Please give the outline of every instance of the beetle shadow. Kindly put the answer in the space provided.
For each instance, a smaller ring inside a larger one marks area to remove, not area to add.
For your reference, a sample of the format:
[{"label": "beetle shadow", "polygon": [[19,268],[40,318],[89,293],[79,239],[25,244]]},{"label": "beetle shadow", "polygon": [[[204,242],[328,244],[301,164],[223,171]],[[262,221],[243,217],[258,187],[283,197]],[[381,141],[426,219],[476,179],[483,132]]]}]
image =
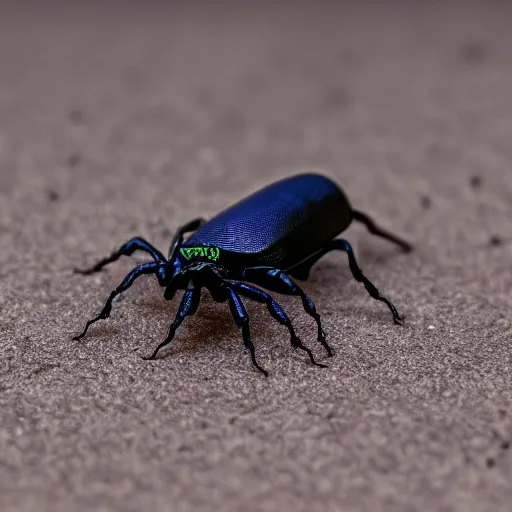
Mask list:
[{"label": "beetle shadow", "polygon": [[[330,331],[326,315],[337,317],[338,322],[356,324],[364,314],[365,319],[378,325],[392,324],[389,311],[385,305],[370,298],[368,302],[362,303],[359,299],[367,296],[366,290],[354,278],[350,270],[346,255],[337,251],[328,254],[314,265],[308,281],[296,281],[317,305],[317,310],[323,317],[325,330]],[[215,303],[207,290],[203,290],[197,312],[193,316],[187,317],[177,330],[174,339],[156,358],[164,359],[176,353],[197,352],[206,341],[209,345],[221,346],[236,340],[243,348],[243,341],[241,331],[236,325],[227,303]],[[140,353],[149,351],[164,339],[168,328],[174,319],[182,297],[181,291],[172,301],[164,300],[160,286],[148,281],[132,294],[143,294],[144,298],[136,299],[136,306],[144,315],[165,318],[160,339],[148,339],[139,349]],[[263,304],[258,304],[248,298],[243,298],[250,319],[251,329],[251,337],[255,343],[266,340],[272,337],[268,324],[274,321]],[[398,253],[393,247],[384,252],[376,250],[375,243],[358,244],[358,262],[368,270],[367,275],[372,280],[371,266],[380,266]],[[282,305],[294,325],[303,317],[307,321],[308,317],[299,298],[270,292],[273,298]],[[329,298],[324,291],[323,300],[318,298],[319,292],[326,289],[337,291],[336,296]],[[104,326],[101,332],[106,335],[118,332],[118,328]],[[355,306],[351,300],[354,293],[361,294]],[[401,311],[401,316],[405,317],[399,302],[396,307]],[[322,307],[321,302],[330,303],[326,309]],[[287,334],[283,330],[283,336],[287,339]],[[385,289],[380,289],[386,297]],[[100,330],[95,334],[100,337]]]},{"label": "beetle shadow", "polygon": [[[195,314],[186,318],[178,329],[171,343],[158,354],[157,359],[165,359],[177,353],[198,352],[205,343],[216,346],[231,345],[234,339],[243,349],[243,340],[241,331],[237,326],[227,303],[216,303],[207,291],[203,290],[198,308]],[[154,349],[154,343],[158,344],[165,336],[168,327],[174,319],[182,296],[180,293],[172,302],[153,296],[141,303],[140,307],[155,315],[160,314],[167,319],[167,324],[162,332],[161,339],[149,341],[146,348],[141,346],[140,351],[146,351]],[[245,298],[244,303],[250,319],[267,315],[271,318],[265,306],[253,302]],[[268,330],[260,326],[261,322],[251,322],[251,338],[255,343],[268,337]]]},{"label": "beetle shadow", "polygon": [[84,325],[81,323],[77,324],[70,333],[70,337],[73,343],[78,346],[91,347],[95,344],[104,342],[105,340],[109,341],[116,335],[122,334],[122,329],[111,322],[108,322],[109,318],[108,321],[98,322],[91,326],[85,337],[79,340],[75,340],[72,338],[82,331]]}]

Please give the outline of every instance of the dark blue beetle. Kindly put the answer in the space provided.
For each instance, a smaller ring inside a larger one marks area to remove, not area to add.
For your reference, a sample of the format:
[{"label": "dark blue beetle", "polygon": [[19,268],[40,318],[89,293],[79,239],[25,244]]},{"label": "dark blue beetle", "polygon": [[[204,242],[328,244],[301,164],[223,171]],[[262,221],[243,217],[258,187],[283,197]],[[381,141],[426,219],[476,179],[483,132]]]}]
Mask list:
[{"label": "dark blue beetle", "polygon": [[[203,219],[196,219],[179,228],[171,243],[168,258],[142,238],[137,237],[127,242],[118,250],[89,269],[76,271],[83,274],[93,274],[123,255],[131,255],[136,249],[148,253],[155,261],[137,266],[110,295],[99,315],[88,321],[84,330],[75,340],[82,338],[92,323],[109,317],[113,299],[132,285],[136,278],[145,274],[154,274],[165,291],[163,296],[170,301],[178,290],[185,290],[179,309],[165,339],[148,359],[154,359],[161,348],[170,343],[185,317],[193,315],[198,308],[202,287],[206,288],[217,302],[228,302],[236,324],[241,329],[245,346],[249,349],[254,366],[267,375],[256,361],[255,348],[250,337],[248,314],[240,297],[245,297],[265,304],[273,318],[289,329],[292,347],[303,349],[315,365],[324,366],[316,362],[310,349],[304,346],[297,336],[289,319],[279,304],[265,291],[249,283],[253,283],[274,292],[299,296],[306,312],[315,319],[318,329],[318,340],[331,357],[332,352],[325,339],[319,316],[312,301],[291,277],[306,281],[313,263],[327,253],[336,249],[347,253],[351,271],[355,279],[363,284],[372,297],[387,304],[397,325],[401,319],[396,309],[363,274],[358,266],[351,246],[346,240],[334,238],[347,228],[354,219],[363,222],[370,232],[396,243],[405,251],[411,251],[411,245],[377,227],[368,216],[352,209],[345,195],[337,185],[325,177],[315,174],[303,174],[284,179],[268,186],[227,209],[206,223]],[[184,242],[184,233],[193,232],[191,236]]]}]

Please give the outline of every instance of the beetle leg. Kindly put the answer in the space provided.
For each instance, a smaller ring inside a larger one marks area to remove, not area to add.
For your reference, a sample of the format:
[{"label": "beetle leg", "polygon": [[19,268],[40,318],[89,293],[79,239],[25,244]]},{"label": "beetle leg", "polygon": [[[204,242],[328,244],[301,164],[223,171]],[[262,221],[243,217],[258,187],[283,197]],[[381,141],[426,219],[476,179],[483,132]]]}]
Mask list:
[{"label": "beetle leg", "polygon": [[170,343],[174,337],[176,330],[184,320],[186,316],[192,316],[197,310],[200,300],[200,289],[196,288],[190,288],[185,291],[177,313],[175,319],[170,326],[166,337],[164,341],[160,343],[150,356],[142,358],[148,360],[155,359],[157,354],[162,348]]},{"label": "beetle leg", "polygon": [[284,272],[279,269],[267,267],[255,267],[244,270],[244,279],[257,284],[274,292],[295,296],[300,296],[304,309],[315,321],[317,325],[318,335],[318,340],[322,345],[330,358],[333,354],[331,348],[327,343],[325,333],[322,327],[320,317],[313,302],[300,286],[299,286]]},{"label": "beetle leg", "polygon": [[93,266],[87,269],[74,269],[74,272],[85,275],[89,275],[100,271],[104,266],[117,260],[124,255],[129,256],[133,254],[136,250],[140,250],[149,254],[152,256],[156,263],[165,263],[166,260],[163,254],[144,239],[139,237],[135,237],[124,244],[117,250],[115,251],[109,256],[100,260]]},{"label": "beetle leg", "polygon": [[369,232],[375,235],[383,238],[396,244],[401,247],[404,252],[410,252],[413,248],[410,244],[396,236],[378,227],[370,217],[363,213],[358,211],[353,210],[353,218],[358,221],[364,224],[367,228]]},{"label": "beetle leg", "polygon": [[136,278],[142,275],[157,273],[161,267],[161,265],[154,263],[147,263],[138,266],[129,273],[118,287],[112,291],[100,313],[95,317],[87,322],[83,332],[79,335],[72,338],[75,340],[79,340],[84,337],[91,325],[101,319],[106,319],[110,316],[113,299],[126,290],[132,285]]},{"label": "beetle leg", "polygon": [[196,218],[189,222],[178,228],[171,242],[168,255],[168,258],[171,262],[174,258],[178,248],[183,242],[183,235],[188,232],[195,231],[203,224],[207,221],[201,218]]},{"label": "beetle leg", "polygon": [[393,316],[394,323],[400,325],[402,324],[402,320],[395,307],[388,299],[381,295],[376,287],[365,276],[357,264],[353,249],[347,240],[343,239],[335,239],[330,242],[325,249],[324,254],[333,250],[340,250],[346,252],[349,260],[349,266],[354,278],[358,281],[363,283],[370,296],[375,299],[384,302],[389,308]]},{"label": "beetle leg", "polygon": [[249,321],[248,314],[243,303],[238,295],[230,288],[228,288],[228,298],[230,309],[236,324],[241,330],[245,347],[250,351],[252,362],[255,367],[267,377],[269,373],[265,370],[257,363],[254,345],[250,338]]},{"label": "beetle leg", "polygon": [[258,302],[266,304],[268,310],[272,317],[278,321],[281,325],[285,325],[289,330],[291,338],[291,343],[294,348],[299,348],[307,353],[312,363],[321,367],[327,367],[324,365],[316,362],[310,349],[303,345],[301,341],[296,335],[290,320],[282,308],[269,294],[258,288],[247,284],[229,280],[228,282],[232,288],[242,295]]}]

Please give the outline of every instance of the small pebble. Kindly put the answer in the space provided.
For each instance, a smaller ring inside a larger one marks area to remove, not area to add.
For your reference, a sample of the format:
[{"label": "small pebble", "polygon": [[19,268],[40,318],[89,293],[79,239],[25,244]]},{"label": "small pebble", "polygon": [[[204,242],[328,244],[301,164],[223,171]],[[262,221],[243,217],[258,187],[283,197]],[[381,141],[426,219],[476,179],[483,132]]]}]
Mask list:
[{"label": "small pebble", "polygon": [[55,202],[59,200],[60,196],[57,192],[51,189],[47,191],[47,195],[48,201],[53,202]]},{"label": "small pebble", "polygon": [[82,159],[81,155],[78,153],[73,153],[66,159],[66,163],[68,167],[73,168],[80,164],[80,163]]},{"label": "small pebble", "polygon": [[493,235],[489,240],[489,245],[492,246],[498,246],[502,244],[502,242],[501,238],[495,235]]},{"label": "small pebble", "polygon": [[69,118],[72,123],[75,124],[80,124],[83,122],[84,118],[83,113],[81,110],[77,109],[73,109],[69,114]]},{"label": "small pebble", "polygon": [[484,62],[488,55],[488,49],[486,45],[482,42],[476,41],[471,41],[464,45],[461,50],[461,54],[464,59],[469,63],[474,64],[478,64]]},{"label": "small pebble", "polygon": [[429,196],[423,195],[420,199],[421,207],[422,205],[423,209],[429,209],[431,206],[432,202],[430,197]]},{"label": "small pebble", "polygon": [[482,179],[480,176],[476,175],[475,175],[470,178],[470,184],[472,188],[476,189],[481,187],[482,183]]}]

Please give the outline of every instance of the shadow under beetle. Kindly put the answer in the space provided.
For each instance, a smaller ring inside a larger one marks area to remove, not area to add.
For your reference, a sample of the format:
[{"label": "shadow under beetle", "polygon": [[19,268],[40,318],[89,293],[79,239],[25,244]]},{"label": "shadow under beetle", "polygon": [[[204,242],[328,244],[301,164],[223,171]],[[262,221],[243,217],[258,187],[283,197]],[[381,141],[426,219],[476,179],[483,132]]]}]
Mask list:
[{"label": "shadow under beetle", "polygon": [[[264,374],[269,375],[257,362],[249,328],[249,317],[240,296],[265,304],[271,316],[289,330],[292,347],[301,349],[307,353],[312,363],[320,367],[309,348],[302,344],[282,307],[265,291],[255,285],[260,286],[270,291],[300,297],[305,311],[316,320],[319,341],[330,357],[333,353],[326,341],[320,318],[312,301],[293,279],[306,280],[313,264],[328,252],[338,250],[347,253],[350,269],[355,279],[363,284],[371,297],[385,303],[391,311],[395,324],[401,324],[401,319],[395,307],[363,274],[358,265],[351,245],[344,239],[335,237],[347,228],[353,220],[363,222],[370,232],[398,245],[407,252],[413,249],[408,243],[378,227],[367,215],[352,209],[342,190],[328,178],[315,174],[299,174],[271,184],[225,210],[207,222],[198,218],[179,228],[171,241],[168,258],[141,237],[133,238],[108,257],[103,259],[89,269],[75,271],[86,275],[100,271],[104,266],[139,249],[153,257],[154,262],[141,264],[132,270],[117,288],[112,291],[100,313],[88,321],[82,333],[73,339],[78,340],[85,336],[90,325],[110,316],[113,299],[131,286],[140,275],[154,274],[165,291],[164,298],[171,301],[178,290],[184,290],[183,298],[165,339],[147,359],[155,359],[158,352],[173,339],[176,331],[186,317],[194,314],[198,308],[202,287],[206,288],[216,302],[228,302],[235,324],[240,328],[245,346],[250,352],[254,366]],[[183,235],[193,232],[185,242]]]}]

